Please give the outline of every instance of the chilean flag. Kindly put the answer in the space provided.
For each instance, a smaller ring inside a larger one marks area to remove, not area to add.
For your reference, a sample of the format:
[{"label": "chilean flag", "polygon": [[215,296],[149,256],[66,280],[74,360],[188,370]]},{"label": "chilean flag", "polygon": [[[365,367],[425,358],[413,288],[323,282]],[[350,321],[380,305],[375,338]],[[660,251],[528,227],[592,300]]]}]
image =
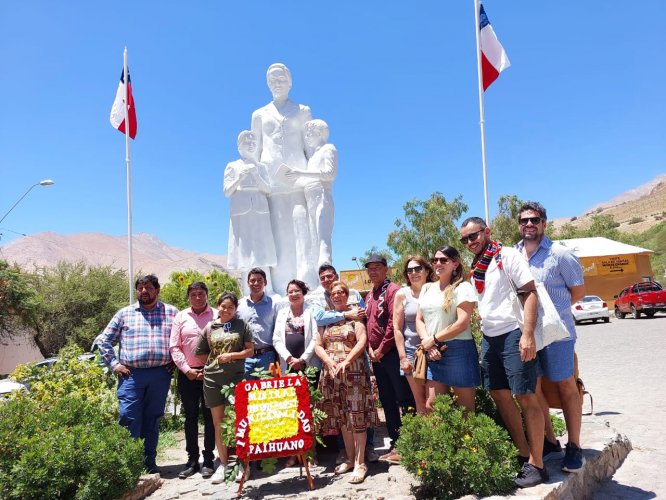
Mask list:
[{"label": "chilean flag", "polygon": [[[126,130],[125,117],[125,85],[123,72],[121,72],[120,81],[110,115],[110,122],[113,127],[124,134]],[[132,93],[131,78],[128,70],[128,86],[127,91],[129,103],[127,107],[127,115],[129,122],[129,134],[130,138],[135,139],[137,131],[137,125],[136,112]]]},{"label": "chilean flag", "polygon": [[482,69],[483,87],[484,91],[496,80],[501,72],[510,66],[510,62],[507,55],[499,41],[488,19],[484,9],[483,4],[480,4],[480,42],[482,65]]}]

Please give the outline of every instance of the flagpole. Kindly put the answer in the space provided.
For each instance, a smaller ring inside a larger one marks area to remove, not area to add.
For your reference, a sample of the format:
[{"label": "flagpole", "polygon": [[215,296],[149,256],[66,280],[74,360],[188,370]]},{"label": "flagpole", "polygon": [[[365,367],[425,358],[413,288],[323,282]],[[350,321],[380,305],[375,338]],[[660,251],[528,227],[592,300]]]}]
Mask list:
[{"label": "flagpole", "polygon": [[125,88],[124,113],[125,117],[125,134],[126,156],[126,180],[127,202],[128,251],[128,273],[129,295],[129,301],[130,305],[134,303],[134,291],[133,280],[134,276],[133,269],[132,228],[132,207],[131,184],[130,136],[130,123],[128,111],[129,103],[129,93],[128,60],[127,49],[125,46],[124,53],[124,64],[123,69]]},{"label": "flagpole", "polygon": [[484,197],[485,217],[486,224],[489,224],[489,213],[488,190],[487,179],[486,156],[484,120],[484,92],[483,87],[482,64],[480,37],[480,13],[479,0],[474,0],[475,14],[475,23],[477,58],[478,88],[479,100],[481,147]]}]

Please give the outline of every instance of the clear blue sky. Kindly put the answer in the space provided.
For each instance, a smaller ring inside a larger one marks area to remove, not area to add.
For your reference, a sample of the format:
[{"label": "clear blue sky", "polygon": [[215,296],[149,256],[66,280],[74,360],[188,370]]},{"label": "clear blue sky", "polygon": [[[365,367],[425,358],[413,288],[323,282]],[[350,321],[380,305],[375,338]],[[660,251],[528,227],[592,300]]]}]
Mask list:
[{"label": "clear blue sky", "polygon": [[[273,62],[285,62],[293,72],[292,100],[311,106],[314,116],[327,120],[340,155],[339,177],[335,183],[334,265],[353,269],[352,258],[374,245],[382,248],[405,202],[440,190],[449,200],[462,194],[471,215],[483,215],[473,1],[380,2],[376,1],[133,2],[33,1],[0,2],[0,90],[4,101],[0,132],[0,217],[33,182],[52,177],[55,186],[35,188],[0,226],[3,245],[19,234],[98,232],[121,235],[126,232],[124,137],[110,126],[108,118],[122,66],[122,48],[127,45],[139,125],[137,140],[132,142],[134,231],[153,233],[170,245],[206,253],[227,254],[228,201],[220,192],[225,164],[237,158],[236,135],[250,124],[251,112],[270,101],[264,71]],[[542,201],[552,217],[572,216],[665,172],[666,61],[661,25],[666,9],[662,0],[587,2],[577,0],[517,2],[486,0],[486,11],[513,64],[486,92],[486,126],[491,216],[502,193]]]}]

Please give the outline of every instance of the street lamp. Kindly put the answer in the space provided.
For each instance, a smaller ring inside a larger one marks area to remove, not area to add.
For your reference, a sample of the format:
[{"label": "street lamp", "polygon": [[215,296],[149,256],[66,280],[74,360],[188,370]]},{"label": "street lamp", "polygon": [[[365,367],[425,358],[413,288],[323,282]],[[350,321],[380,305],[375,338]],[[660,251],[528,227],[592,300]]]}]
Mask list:
[{"label": "street lamp", "polygon": [[12,206],[3,216],[0,220],[0,224],[9,214],[28,194],[34,187],[39,186],[49,186],[54,184],[54,181],[50,179],[46,179],[32,185],[28,189]]},{"label": "street lamp", "polygon": [[352,256],[354,257],[351,257],[351,260],[355,262],[359,270],[362,270],[362,267],[360,265],[356,256]]}]

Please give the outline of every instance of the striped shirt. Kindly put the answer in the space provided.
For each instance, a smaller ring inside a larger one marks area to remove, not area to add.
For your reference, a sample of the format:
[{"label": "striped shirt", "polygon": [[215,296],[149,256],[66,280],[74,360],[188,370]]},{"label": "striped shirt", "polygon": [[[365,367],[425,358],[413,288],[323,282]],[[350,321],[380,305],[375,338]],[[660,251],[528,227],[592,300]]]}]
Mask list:
[{"label": "striped shirt", "polygon": [[[571,300],[570,287],[584,285],[583,270],[577,258],[572,251],[560,244],[556,244],[545,235],[536,250],[528,260],[530,270],[536,280],[543,283],[553,303],[570,334],[571,338],[576,339],[576,333],[573,316],[571,310]],[[515,246],[523,254],[524,246],[522,241]]]},{"label": "striped shirt", "polygon": [[[125,365],[129,368],[148,368],[167,365],[172,362],[169,346],[170,335],[174,319],[179,310],[173,306],[158,301],[153,309],[149,311],[145,309],[138,303],[123,308],[116,313],[101,335],[100,352],[105,362],[113,369],[119,364]],[[118,359],[114,352],[113,347],[116,343],[120,344]]]}]

